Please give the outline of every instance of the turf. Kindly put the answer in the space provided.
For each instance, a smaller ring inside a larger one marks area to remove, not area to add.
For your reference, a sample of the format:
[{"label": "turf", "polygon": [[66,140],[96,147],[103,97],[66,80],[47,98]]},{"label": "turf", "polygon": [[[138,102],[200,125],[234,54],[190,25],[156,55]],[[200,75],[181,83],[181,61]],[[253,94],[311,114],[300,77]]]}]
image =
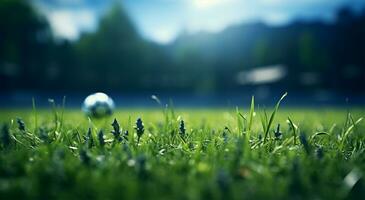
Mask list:
[{"label": "turf", "polygon": [[[280,108],[270,120],[274,108],[260,109],[256,108],[206,109],[174,109],[170,108],[152,109],[122,109],[115,112],[113,116],[98,120],[94,119],[90,120],[78,110],[69,110],[55,107],[48,109],[29,110],[23,109],[2,109],[0,113],[1,128],[0,179],[0,199],[194,199],[361,199],[365,191],[364,173],[365,169],[365,124],[360,120],[365,114],[364,108],[338,109],[332,108],[310,109]],[[143,125],[135,125],[138,117],[143,121]],[[115,117],[120,127],[119,132],[116,124],[111,125]]]}]

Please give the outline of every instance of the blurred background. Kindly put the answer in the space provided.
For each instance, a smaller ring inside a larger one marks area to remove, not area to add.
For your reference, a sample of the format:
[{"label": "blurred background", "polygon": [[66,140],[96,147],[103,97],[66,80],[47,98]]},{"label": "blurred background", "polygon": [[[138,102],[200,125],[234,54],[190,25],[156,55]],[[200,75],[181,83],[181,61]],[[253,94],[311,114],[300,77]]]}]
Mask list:
[{"label": "blurred background", "polygon": [[259,102],[263,104],[272,102],[285,91],[289,92],[287,104],[295,106],[308,105],[314,106],[329,105],[365,105],[365,0],[258,0],[254,1],[246,0],[0,0],[0,107],[30,105],[34,96],[40,105],[46,104],[48,98],[60,98],[67,96],[67,104],[78,106],[84,97],[90,93],[100,91],[106,92],[116,99],[117,105],[128,106],[147,106],[156,104],[150,99],[150,95],[157,95],[166,102],[170,98],[179,106],[213,106],[248,105],[251,95],[255,95]]}]

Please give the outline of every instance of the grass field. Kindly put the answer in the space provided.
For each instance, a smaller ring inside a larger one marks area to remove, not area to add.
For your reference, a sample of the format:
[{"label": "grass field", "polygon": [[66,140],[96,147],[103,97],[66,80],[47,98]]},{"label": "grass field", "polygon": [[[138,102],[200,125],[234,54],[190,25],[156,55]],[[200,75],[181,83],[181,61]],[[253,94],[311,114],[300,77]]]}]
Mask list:
[{"label": "grass field", "polygon": [[[365,109],[361,108],[342,109],[338,108],[299,109],[291,108],[280,108],[276,113],[274,108],[261,109],[252,106],[247,108],[215,109],[121,109],[109,118],[98,120],[89,120],[78,110],[70,110],[58,108],[42,109],[1,109],[0,114],[1,129],[0,178],[0,199],[17,199],[21,198],[44,199],[229,199],[362,199],[365,194],[365,123],[361,120],[365,113]],[[138,117],[143,121],[143,125],[135,123]],[[115,124],[111,125],[115,117],[121,129]]]}]

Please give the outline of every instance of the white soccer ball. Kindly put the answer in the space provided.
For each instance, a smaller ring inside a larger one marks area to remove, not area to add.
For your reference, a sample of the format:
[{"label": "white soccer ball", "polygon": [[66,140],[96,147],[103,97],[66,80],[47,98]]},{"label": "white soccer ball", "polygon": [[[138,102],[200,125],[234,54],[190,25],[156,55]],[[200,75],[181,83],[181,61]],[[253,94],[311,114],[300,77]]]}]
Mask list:
[{"label": "white soccer ball", "polygon": [[95,118],[100,118],[104,117],[109,116],[113,113],[115,107],[114,102],[109,96],[104,93],[98,92],[87,96],[83,103],[82,108],[83,111],[87,116]]}]

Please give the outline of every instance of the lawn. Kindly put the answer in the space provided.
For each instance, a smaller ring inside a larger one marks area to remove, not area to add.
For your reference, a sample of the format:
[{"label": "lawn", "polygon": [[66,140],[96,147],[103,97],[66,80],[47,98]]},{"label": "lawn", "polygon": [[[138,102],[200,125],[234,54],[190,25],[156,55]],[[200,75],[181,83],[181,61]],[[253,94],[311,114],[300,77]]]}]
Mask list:
[{"label": "lawn", "polygon": [[[183,109],[164,108],[142,109],[119,109],[110,117],[102,119],[87,119],[79,109],[63,109],[59,107],[51,107],[47,109],[4,109],[0,111],[1,132],[0,143],[0,199],[167,199],[361,199],[365,194],[365,122],[360,120],[365,114],[365,108],[279,108],[276,113],[274,107],[266,108],[266,116],[263,108],[248,106],[247,108]],[[135,123],[140,116],[141,122]]]}]

